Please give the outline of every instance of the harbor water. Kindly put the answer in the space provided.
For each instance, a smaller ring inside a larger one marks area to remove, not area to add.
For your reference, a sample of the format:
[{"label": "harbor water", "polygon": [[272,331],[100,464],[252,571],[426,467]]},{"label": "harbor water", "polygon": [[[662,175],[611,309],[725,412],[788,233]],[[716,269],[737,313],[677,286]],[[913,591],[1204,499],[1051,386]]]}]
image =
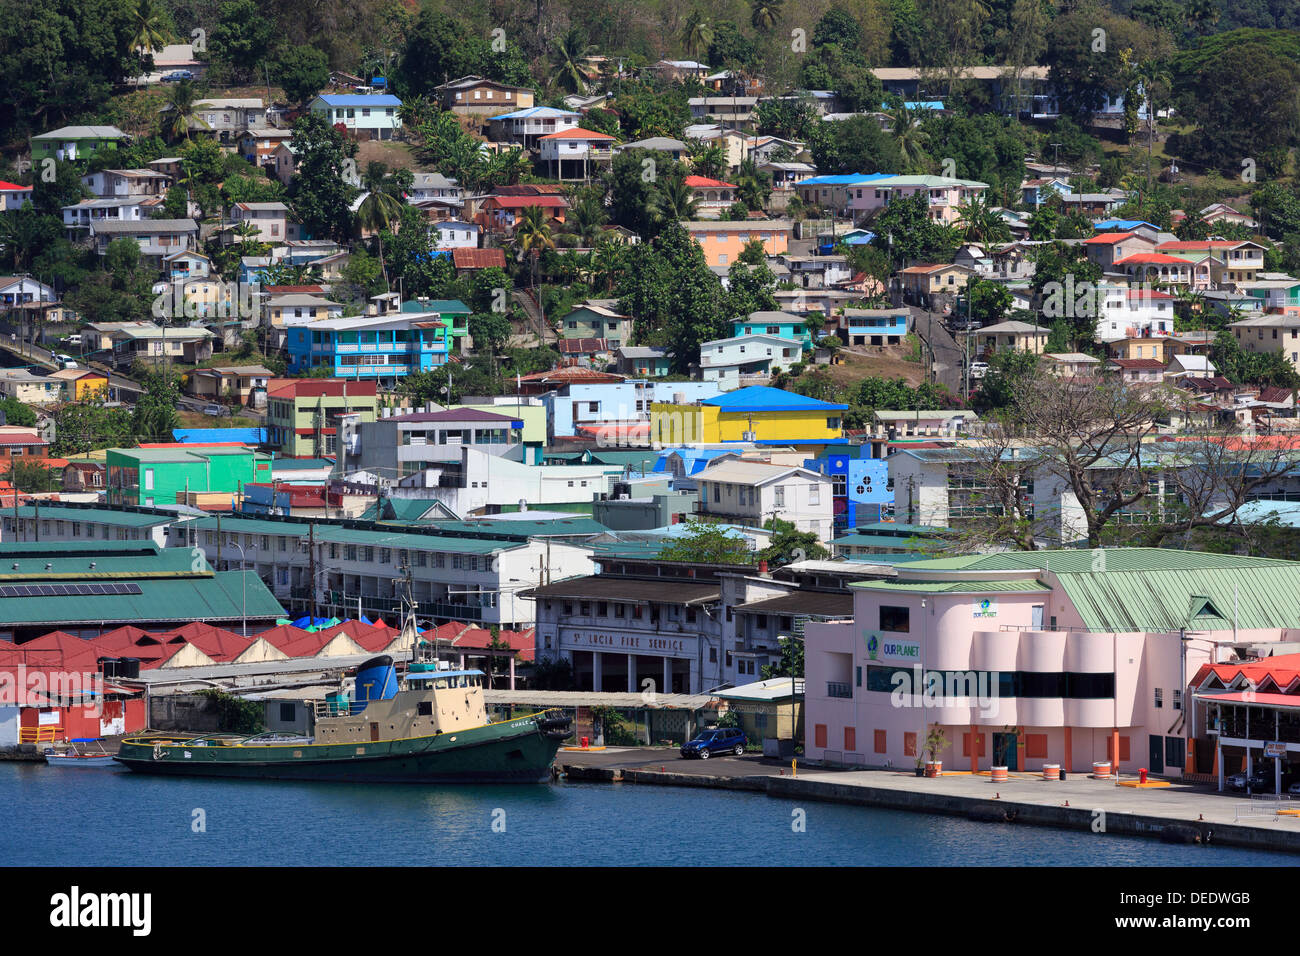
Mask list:
[{"label": "harbor water", "polygon": [[93,866],[603,865],[892,866],[1222,866],[1293,865],[1292,855],[1225,847],[1164,844],[1154,840],[971,821],[959,818],[824,803],[783,801],[752,793],[623,784],[575,783],[490,787],[377,786],[142,776],[116,769],[53,769],[41,764],[0,762],[0,865]]}]

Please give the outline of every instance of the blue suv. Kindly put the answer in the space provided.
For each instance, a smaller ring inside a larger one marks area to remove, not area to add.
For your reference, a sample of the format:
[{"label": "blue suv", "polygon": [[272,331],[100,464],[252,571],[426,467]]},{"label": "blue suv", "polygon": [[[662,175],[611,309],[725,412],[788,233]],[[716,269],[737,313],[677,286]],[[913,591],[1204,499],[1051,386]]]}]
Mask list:
[{"label": "blue suv", "polygon": [[738,728],[716,728],[702,731],[697,737],[683,745],[680,752],[683,757],[697,757],[705,760],[714,754],[732,753],[738,756],[743,755],[747,741],[744,732]]}]

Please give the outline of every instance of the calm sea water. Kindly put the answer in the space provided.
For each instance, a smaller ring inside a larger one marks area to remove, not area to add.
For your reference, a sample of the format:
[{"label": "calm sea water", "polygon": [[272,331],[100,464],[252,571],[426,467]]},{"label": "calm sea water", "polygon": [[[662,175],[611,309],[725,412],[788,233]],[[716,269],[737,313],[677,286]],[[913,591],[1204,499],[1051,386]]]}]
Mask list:
[{"label": "calm sea water", "polygon": [[[0,763],[0,865],[103,866],[140,865],[724,865],[982,865],[1233,866],[1294,864],[1295,856],[1229,848],[1168,845],[1151,840],[966,821],[962,819],[829,804],[790,802],[755,794],[648,786],[576,783],[507,787],[450,788],[153,778],[110,769],[52,769],[43,765]],[[795,810],[805,812],[805,833],[791,830]],[[206,832],[194,832],[195,810],[204,810]]]}]

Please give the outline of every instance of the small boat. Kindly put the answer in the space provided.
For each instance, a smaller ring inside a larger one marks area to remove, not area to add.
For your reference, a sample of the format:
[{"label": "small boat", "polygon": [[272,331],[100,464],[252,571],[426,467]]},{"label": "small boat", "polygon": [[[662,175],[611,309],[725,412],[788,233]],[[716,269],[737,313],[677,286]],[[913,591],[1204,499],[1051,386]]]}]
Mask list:
[{"label": "small boat", "polygon": [[[48,747],[43,753],[49,766],[69,767],[115,767],[115,757],[105,749],[101,738],[73,738],[67,751],[56,751]],[[95,744],[99,750],[92,750],[86,745]]]}]

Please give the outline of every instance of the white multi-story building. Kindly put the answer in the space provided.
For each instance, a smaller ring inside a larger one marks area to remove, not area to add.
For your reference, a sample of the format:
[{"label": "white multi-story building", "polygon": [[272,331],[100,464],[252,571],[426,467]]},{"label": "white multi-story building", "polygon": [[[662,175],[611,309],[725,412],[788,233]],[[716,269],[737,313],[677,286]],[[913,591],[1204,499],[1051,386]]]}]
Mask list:
[{"label": "white multi-story building", "polygon": [[728,460],[711,465],[696,476],[700,491],[696,512],[699,517],[761,527],[771,516],[790,523],[799,531],[815,533],[820,541],[830,541],[833,531],[832,478],[804,468],[747,461]]}]

